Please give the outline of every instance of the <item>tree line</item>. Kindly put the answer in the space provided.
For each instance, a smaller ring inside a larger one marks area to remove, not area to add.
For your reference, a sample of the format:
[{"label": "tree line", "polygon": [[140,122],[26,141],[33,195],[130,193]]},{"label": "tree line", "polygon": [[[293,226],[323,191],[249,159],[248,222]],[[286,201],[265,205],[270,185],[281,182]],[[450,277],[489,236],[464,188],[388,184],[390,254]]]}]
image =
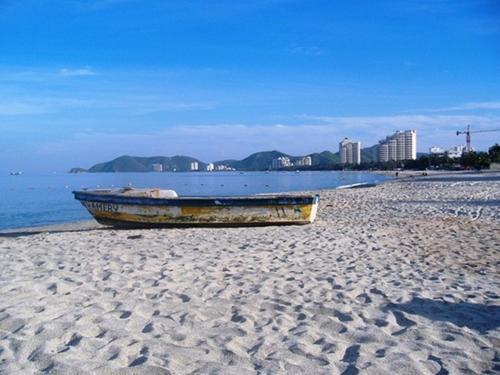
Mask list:
[{"label": "tree line", "polygon": [[488,152],[474,152],[465,153],[459,158],[451,158],[445,155],[435,155],[431,154],[423,155],[414,160],[379,162],[374,161],[362,162],[359,164],[320,164],[304,167],[294,167],[282,168],[282,170],[358,170],[386,170],[407,169],[416,170],[439,169],[447,170],[468,169],[475,169],[479,170],[489,168],[491,163],[500,163],[500,144],[495,144],[489,148]]},{"label": "tree line", "polygon": [[500,163],[500,145],[497,143],[489,148],[488,152],[471,152],[465,153],[459,158],[451,158],[445,155],[434,155],[430,154],[421,156],[415,160],[380,162],[367,162],[356,165],[352,165],[340,166],[339,169],[362,170],[376,169],[381,170],[410,169],[415,170],[438,169],[452,170],[455,169],[475,169],[479,170],[489,168],[491,163]]}]

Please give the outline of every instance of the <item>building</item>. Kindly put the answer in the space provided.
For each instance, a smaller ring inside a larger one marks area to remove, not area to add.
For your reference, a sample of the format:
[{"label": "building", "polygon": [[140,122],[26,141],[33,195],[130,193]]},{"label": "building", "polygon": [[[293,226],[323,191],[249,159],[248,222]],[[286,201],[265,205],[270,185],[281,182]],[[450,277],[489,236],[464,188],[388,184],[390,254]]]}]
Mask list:
[{"label": "building", "polygon": [[416,130],[408,130],[406,131],[398,131],[385,139],[380,141],[378,147],[378,161],[383,162],[393,161],[414,160],[416,159]]},{"label": "building", "polygon": [[439,155],[443,156],[445,155],[450,158],[460,158],[466,150],[466,146],[464,145],[458,145],[460,146],[455,146],[447,150],[444,149],[440,147],[435,146],[429,147],[429,151],[431,155]]},{"label": "building", "polygon": [[154,172],[163,172],[163,165],[158,163],[154,163],[153,165],[152,163],[152,168]]},{"label": "building", "polygon": [[232,168],[228,166],[220,164],[221,165],[216,165],[214,168],[215,170],[220,171],[235,171],[235,168]]},{"label": "building", "polygon": [[290,167],[292,166],[292,162],[291,164],[290,158],[286,157],[280,157],[272,160],[271,169],[278,169]]},{"label": "building", "polygon": [[294,166],[302,167],[305,166],[311,166],[312,164],[312,160],[310,156],[305,156],[307,157],[304,157],[295,161],[294,164]]},{"label": "building", "polygon": [[361,143],[356,141],[352,141],[345,137],[339,144],[339,148],[340,160],[341,164],[361,164]]},{"label": "building", "polygon": [[431,146],[429,149],[429,153],[432,155],[443,155],[445,154],[445,150],[443,148],[436,146]]},{"label": "building", "polygon": [[458,146],[456,146],[451,148],[446,151],[446,156],[450,158],[460,158],[466,150],[466,146],[462,145]]},{"label": "building", "polygon": [[214,164],[212,163],[208,163],[206,166],[206,171],[210,171],[209,172],[214,170]]},{"label": "building", "polygon": [[198,162],[191,162],[190,167],[190,171],[198,171]]}]

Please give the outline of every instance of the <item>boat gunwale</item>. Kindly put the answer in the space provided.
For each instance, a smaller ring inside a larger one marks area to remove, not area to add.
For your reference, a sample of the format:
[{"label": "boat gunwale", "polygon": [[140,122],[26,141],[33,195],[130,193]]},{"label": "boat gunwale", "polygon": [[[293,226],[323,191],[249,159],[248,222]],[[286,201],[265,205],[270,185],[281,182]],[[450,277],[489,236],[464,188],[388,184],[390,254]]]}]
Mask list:
[{"label": "boat gunwale", "polygon": [[279,194],[265,195],[243,196],[180,196],[176,198],[162,198],[146,197],[128,196],[117,194],[103,193],[88,191],[73,191],[75,198],[80,201],[107,203],[113,204],[159,206],[258,206],[281,205],[310,205],[317,204],[319,200],[319,195],[284,195]]}]

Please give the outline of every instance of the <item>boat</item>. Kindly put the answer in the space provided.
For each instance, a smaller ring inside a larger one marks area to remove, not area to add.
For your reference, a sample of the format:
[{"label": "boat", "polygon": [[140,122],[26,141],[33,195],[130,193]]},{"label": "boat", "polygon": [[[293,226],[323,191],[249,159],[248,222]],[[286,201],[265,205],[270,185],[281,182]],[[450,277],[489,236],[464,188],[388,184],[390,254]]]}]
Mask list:
[{"label": "boat", "polygon": [[319,195],[305,195],[271,194],[233,197],[228,196],[212,197],[202,197],[178,196],[174,190],[150,189],[138,189],[127,187],[120,189],[106,189],[73,191],[74,196],[89,212],[99,223],[116,227],[135,228],[156,227],[191,226],[247,226],[308,224],[314,221],[318,207]]},{"label": "boat", "polygon": [[364,182],[362,183],[354,183],[354,184],[338,186],[336,189],[338,190],[347,189],[367,188],[371,187],[374,187],[378,184],[372,183],[368,183]]},{"label": "boat", "polygon": [[16,171],[14,172],[10,172],[10,175],[15,176],[17,176],[22,175],[22,171]]}]

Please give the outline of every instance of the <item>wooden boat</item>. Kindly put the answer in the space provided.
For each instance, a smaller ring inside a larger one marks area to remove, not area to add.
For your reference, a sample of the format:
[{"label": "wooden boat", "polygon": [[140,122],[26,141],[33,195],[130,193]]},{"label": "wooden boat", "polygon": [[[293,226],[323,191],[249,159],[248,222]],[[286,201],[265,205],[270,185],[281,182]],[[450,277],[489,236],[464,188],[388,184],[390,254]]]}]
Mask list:
[{"label": "wooden boat", "polygon": [[268,225],[303,224],[312,223],[315,218],[319,199],[319,195],[259,195],[239,197],[179,197],[173,190],[123,188],[112,190],[91,190],[73,191],[74,195],[99,223],[119,227],[158,227],[181,226],[245,226]]}]

